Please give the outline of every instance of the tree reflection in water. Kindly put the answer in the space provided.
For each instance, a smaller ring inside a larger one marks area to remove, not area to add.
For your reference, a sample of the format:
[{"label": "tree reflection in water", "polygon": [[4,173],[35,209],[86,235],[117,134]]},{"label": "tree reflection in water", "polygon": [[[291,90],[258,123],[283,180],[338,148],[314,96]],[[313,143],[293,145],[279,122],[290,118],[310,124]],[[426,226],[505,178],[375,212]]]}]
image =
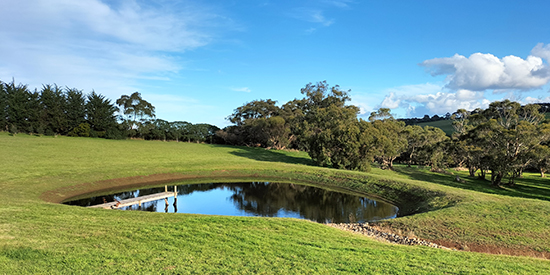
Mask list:
[{"label": "tree reflection in water", "polygon": [[[251,183],[214,183],[181,185],[177,187],[178,199],[172,198],[174,211],[177,212],[178,205],[177,201],[184,201],[195,192],[201,193],[216,190],[222,190],[227,193],[228,200],[238,209],[249,215],[269,217],[297,217],[318,222],[365,222],[396,217],[398,208],[388,203],[371,199],[361,196],[328,190],[316,187],[293,184],[281,183],[255,182]],[[153,188],[95,197],[67,203],[73,205],[88,206],[103,203],[103,198],[109,202],[115,199],[120,200],[157,193],[164,192],[164,187],[159,188]],[[169,208],[168,201],[153,202],[143,203],[141,207],[137,205],[121,208],[125,210],[134,210],[168,212]],[[206,202],[210,205],[222,203],[214,199]],[[219,209],[226,207],[219,205]]]}]

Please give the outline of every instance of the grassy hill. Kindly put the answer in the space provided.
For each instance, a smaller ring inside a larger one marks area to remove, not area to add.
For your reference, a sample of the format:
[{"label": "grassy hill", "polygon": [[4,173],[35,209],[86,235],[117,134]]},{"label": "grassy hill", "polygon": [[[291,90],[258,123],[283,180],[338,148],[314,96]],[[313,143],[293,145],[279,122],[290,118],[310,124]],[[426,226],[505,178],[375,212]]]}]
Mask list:
[{"label": "grassy hill", "polygon": [[422,127],[429,126],[436,127],[441,129],[449,136],[451,136],[455,131],[452,125],[452,120],[438,120],[440,121],[435,121],[425,122],[414,124]]},{"label": "grassy hill", "polygon": [[[398,167],[397,171],[385,171],[374,168],[368,173],[313,167],[307,155],[299,152],[269,151],[265,149],[184,143],[129,140],[119,141],[87,138],[15,136],[0,132],[0,273],[97,274],[115,273],[218,274],[285,274],[383,273],[390,274],[456,274],[461,273],[516,274],[550,273],[550,261],[540,258],[550,256],[550,189],[548,181],[529,174],[513,188],[495,189],[485,182],[467,178],[464,183],[454,181],[454,175],[436,174],[420,168]],[[175,179],[186,183],[255,180],[279,181],[341,187],[382,197],[419,214],[379,223],[386,229],[456,247],[458,251],[387,244],[320,224],[302,220],[277,218],[235,217],[136,212],[81,208],[59,204],[62,200],[86,193],[118,188],[128,189],[139,186],[158,186]],[[484,250],[488,252],[525,255],[534,257],[499,255],[469,252]]]},{"label": "grassy hill", "polygon": [[[415,124],[421,126],[421,127],[428,126],[436,127],[441,129],[449,136],[451,136],[455,131],[452,125],[452,120],[441,120],[437,121],[423,122]],[[545,114],[544,112],[545,119],[550,119],[550,112],[546,112]]]}]

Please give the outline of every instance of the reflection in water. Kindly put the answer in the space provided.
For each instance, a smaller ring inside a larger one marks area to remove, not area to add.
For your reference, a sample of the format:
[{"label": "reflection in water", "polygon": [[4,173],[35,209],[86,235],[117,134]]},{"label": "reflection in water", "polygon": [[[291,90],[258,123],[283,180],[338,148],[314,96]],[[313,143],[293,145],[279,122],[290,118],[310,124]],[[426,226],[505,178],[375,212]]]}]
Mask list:
[{"label": "reflection in water", "polygon": [[[292,217],[306,219],[319,222],[364,222],[396,217],[398,208],[390,204],[360,196],[337,192],[315,187],[301,185],[281,183],[255,182],[251,183],[216,183],[181,185],[177,187],[178,198],[172,197],[154,202],[143,203],[141,207],[137,205],[121,208],[125,210],[135,210],[165,212],[177,212],[201,214],[247,216],[282,217]],[[85,206],[100,204],[106,201],[122,200],[157,193],[164,192],[164,187],[158,188],[144,189],[69,202],[66,204]],[[173,207],[169,207],[171,203]]]}]

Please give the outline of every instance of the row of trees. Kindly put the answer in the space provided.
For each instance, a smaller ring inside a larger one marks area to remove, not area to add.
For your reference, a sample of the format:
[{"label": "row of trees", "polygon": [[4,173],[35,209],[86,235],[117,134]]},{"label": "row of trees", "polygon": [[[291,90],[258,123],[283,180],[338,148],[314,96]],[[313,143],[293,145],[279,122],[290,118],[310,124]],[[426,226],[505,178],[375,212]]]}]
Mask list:
[{"label": "row of trees", "polygon": [[54,135],[60,134],[64,135],[109,137],[114,138],[120,134],[117,127],[117,121],[115,113],[118,109],[107,99],[102,95],[92,92],[86,96],[79,90],[72,88],[62,88],[56,85],[44,85],[40,91],[31,91],[25,84],[5,83],[0,81],[0,128],[14,134],[22,132],[27,133]]},{"label": "row of trees", "polygon": [[226,128],[218,133],[227,143],[236,145],[257,146],[280,149],[289,148],[307,151],[311,157],[318,165],[346,169],[368,170],[372,162],[376,161],[385,167],[392,168],[394,160],[406,153],[408,163],[435,163],[432,153],[434,145],[446,138],[445,133],[438,128],[413,126],[405,126],[404,122],[395,120],[388,109],[382,109],[371,114],[368,121],[358,118],[359,108],[349,104],[349,91],[343,91],[337,86],[330,87],[325,81],[314,84],[309,84],[300,91],[306,97],[287,102],[280,107],[271,99],[253,101],[237,108],[228,118],[234,125]]},{"label": "row of trees", "polygon": [[154,106],[142,98],[137,92],[129,96],[123,95],[114,104],[104,96],[93,91],[87,95],[75,88],[65,88],[55,85],[43,85],[42,89],[31,91],[27,85],[20,84],[16,85],[14,81],[7,83],[0,81],[0,131],[8,131],[13,134],[22,133],[45,135],[58,135],[102,137],[114,139],[133,138],[140,138],[152,140],[169,140],[195,142],[220,142],[220,139],[214,134],[220,129],[215,126],[207,124],[194,124],[182,121],[170,122],[160,119],[155,119],[155,110]]},{"label": "row of trees", "polygon": [[508,177],[508,183],[513,184],[515,178],[520,177],[525,169],[535,169],[540,172],[542,177],[550,167],[550,124],[545,119],[544,115],[539,112],[540,106],[531,104],[523,106],[516,102],[504,101],[491,103],[487,109],[471,112],[461,109],[453,114],[453,125],[456,131],[453,136],[452,143],[448,149],[454,159],[454,165],[467,167],[471,176],[477,175],[484,179],[487,172],[491,171],[491,181],[496,185],[500,185],[504,177]]},{"label": "row of trees", "polygon": [[447,166],[468,168],[471,176],[485,177],[490,171],[493,184],[500,185],[506,177],[511,185],[527,169],[536,169],[543,176],[550,168],[550,125],[539,111],[544,105],[539,104],[522,106],[518,103],[508,101],[494,102],[485,110],[478,109],[471,112],[460,110],[451,115],[456,132],[449,138],[441,129],[428,126],[407,125],[393,118],[389,109],[381,109],[371,114],[367,121],[358,117],[359,109],[349,103],[349,91],[343,91],[337,86],[330,87],[326,82],[306,85],[301,91],[304,97],[290,101],[280,106],[270,99],[253,101],[237,108],[228,118],[234,125],[221,130],[215,126],[207,124],[193,124],[183,121],[170,122],[155,118],[155,108],[137,92],[129,96],[123,95],[114,103],[93,91],[87,95],[74,88],[62,88],[56,85],[44,85],[41,90],[30,91],[26,85],[0,82],[0,129],[16,134],[20,132],[34,134],[84,136],[115,138],[139,138],[151,140],[167,140],[197,142],[222,143],[280,149],[288,148],[306,151],[318,165],[344,169],[368,170],[373,162],[391,170],[395,161],[415,165],[430,165],[434,170]]},{"label": "row of trees", "polygon": [[227,119],[235,124],[217,133],[229,144],[281,149],[290,148],[307,151],[310,156],[318,165],[344,169],[367,170],[374,161],[385,167],[392,169],[394,161],[418,165],[430,165],[434,170],[447,166],[468,168],[471,176],[478,176],[484,178],[487,172],[491,171],[491,180],[494,185],[501,185],[504,178],[508,177],[510,185],[526,169],[537,169],[541,174],[550,169],[550,126],[539,111],[541,104],[522,106],[518,103],[508,101],[492,102],[487,110],[478,109],[471,112],[460,110],[449,116],[457,132],[450,138],[440,129],[428,126],[406,125],[405,122],[394,119],[389,110],[384,108],[372,113],[367,121],[357,117],[359,110],[356,106],[346,104],[350,101],[347,91],[340,90],[338,86],[330,87],[325,81],[314,84],[309,84],[300,91],[306,97],[288,102],[279,107],[274,100],[256,100],[237,108]]}]

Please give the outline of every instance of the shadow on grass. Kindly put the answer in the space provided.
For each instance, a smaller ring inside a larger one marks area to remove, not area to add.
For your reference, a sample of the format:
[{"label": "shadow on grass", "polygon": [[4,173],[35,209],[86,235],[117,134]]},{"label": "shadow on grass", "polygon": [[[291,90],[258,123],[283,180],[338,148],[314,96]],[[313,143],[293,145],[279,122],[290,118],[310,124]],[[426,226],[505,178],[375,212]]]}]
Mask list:
[{"label": "shadow on grass", "polygon": [[[516,185],[512,186],[494,187],[489,180],[467,177],[467,173],[455,172],[455,175],[431,172],[428,168],[407,167],[403,166],[394,168],[396,172],[415,180],[425,181],[453,187],[485,193],[510,196],[544,200],[550,201],[550,183],[549,179],[543,178],[536,179],[532,177],[521,178],[516,180]],[[456,181],[456,175],[459,175],[462,182]],[[490,174],[488,174],[486,178],[490,178]]]},{"label": "shadow on grass", "polygon": [[279,162],[293,164],[299,164],[306,165],[315,166],[315,163],[311,160],[307,154],[299,152],[291,152],[279,150],[267,150],[263,148],[255,147],[234,146],[216,145],[222,147],[236,149],[236,150],[229,153],[236,156],[248,158],[253,160],[271,162]]}]

